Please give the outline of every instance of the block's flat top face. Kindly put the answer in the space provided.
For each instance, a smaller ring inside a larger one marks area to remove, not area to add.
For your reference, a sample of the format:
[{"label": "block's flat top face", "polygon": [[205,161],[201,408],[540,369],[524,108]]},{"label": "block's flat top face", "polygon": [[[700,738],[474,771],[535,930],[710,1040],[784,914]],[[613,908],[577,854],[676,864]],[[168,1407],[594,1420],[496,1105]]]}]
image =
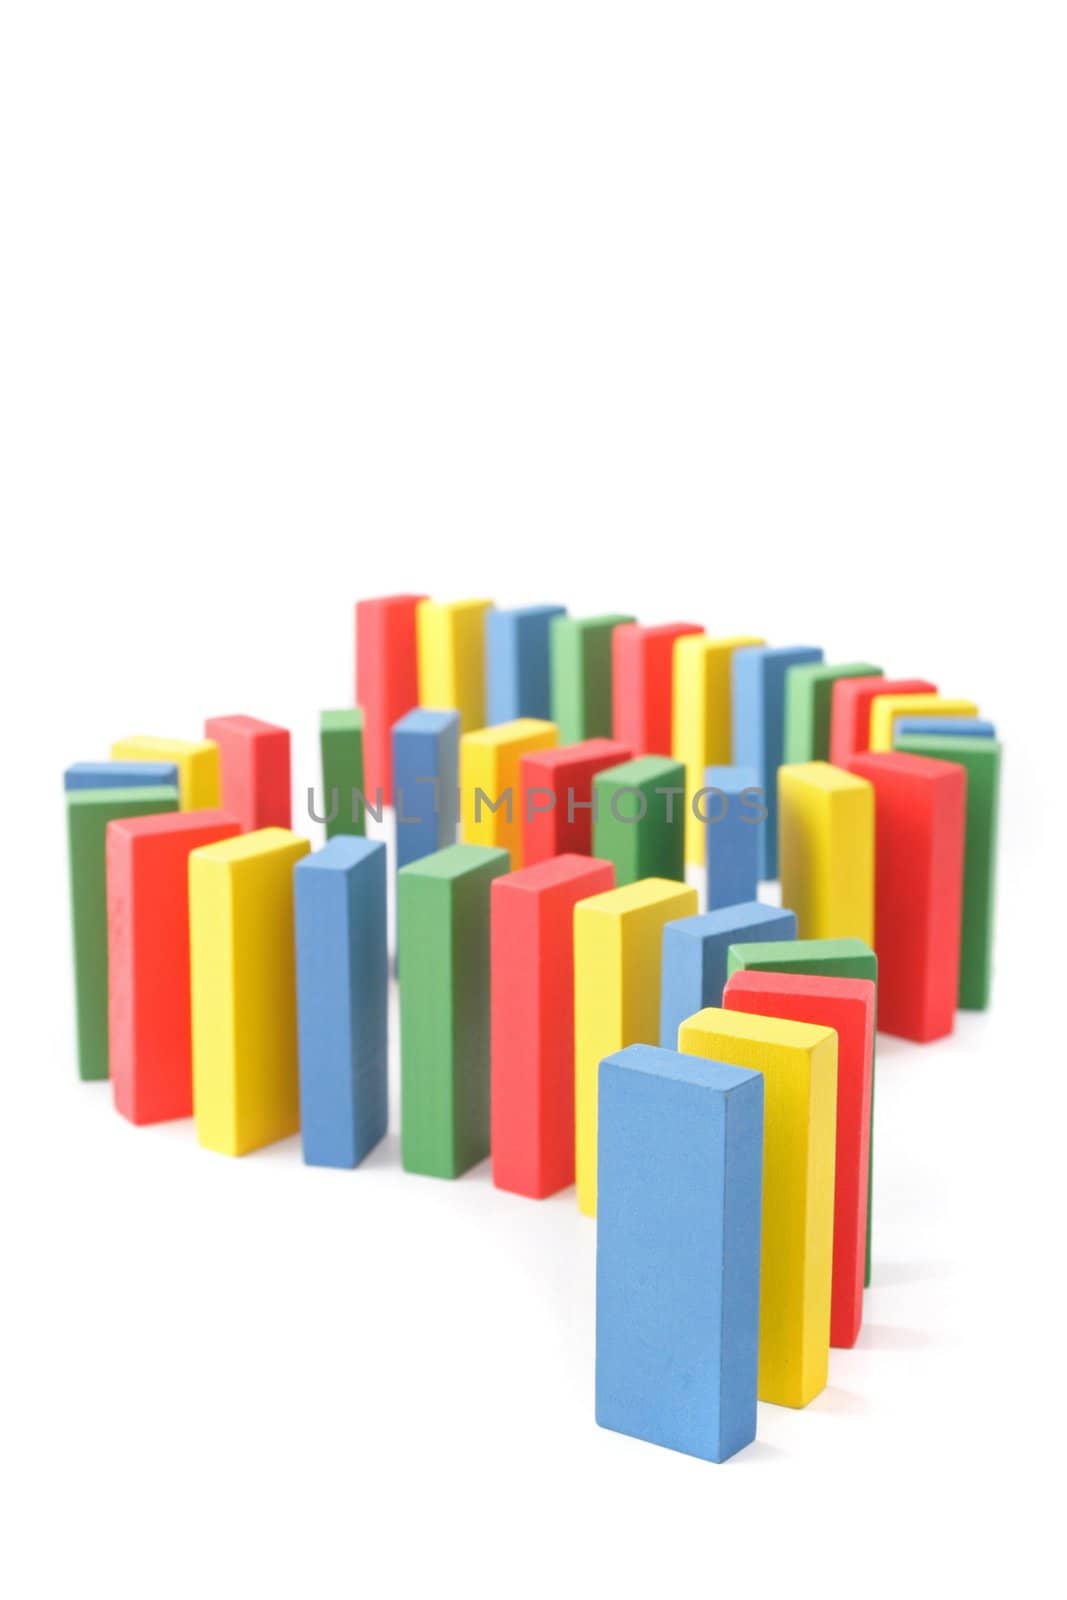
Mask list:
[{"label": "block's flat top face", "polygon": [[[163,835],[170,837],[186,834],[194,835],[227,826],[237,830],[239,822],[221,809],[208,810],[162,813],[149,816],[127,818],[115,822],[114,827],[121,836],[132,840]],[[143,796],[157,791],[143,789],[138,792]]]},{"label": "block's flat top face", "polygon": [[923,736],[949,735],[988,739],[996,738],[995,723],[978,717],[952,716],[909,717],[902,716],[895,719],[895,733],[897,737],[912,735]]},{"label": "block's flat top face", "polygon": [[135,779],[139,785],[154,784],[161,786],[172,786],[177,783],[178,769],[173,762],[144,762],[111,760],[96,762],[76,762],[66,769],[64,776],[65,783],[74,783],[77,787],[93,788],[95,779],[103,787],[124,787],[124,780]]},{"label": "block's flat top face", "polygon": [[737,651],[737,656],[759,668],[789,666],[795,664],[814,663],[823,660],[821,647],[802,645],[790,646],[749,646]]},{"label": "block's flat top face", "polygon": [[469,732],[463,736],[463,743],[465,747],[496,748],[521,743],[533,738],[555,736],[557,725],[547,720],[531,718],[521,718]]},{"label": "block's flat top face", "polygon": [[216,738],[220,733],[253,736],[287,734],[288,730],[257,718],[242,714],[232,714],[209,719],[205,725],[205,732],[208,739]]},{"label": "block's flat top face", "polygon": [[750,766],[732,765],[705,767],[704,772],[704,783],[706,787],[719,789],[727,794],[739,794],[745,789],[759,787],[759,779],[756,770]]},{"label": "block's flat top face", "polygon": [[[673,932],[699,941],[727,937],[741,931],[766,924],[780,922],[783,917],[791,915],[787,908],[773,907],[757,901],[749,901],[678,920],[670,925]],[[783,942],[782,949],[795,949],[794,941]],[[771,948],[768,943],[759,948]]]},{"label": "block's flat top face", "polygon": [[603,614],[586,618],[576,618],[564,617],[557,619],[553,624],[553,628],[571,628],[583,632],[594,632],[634,623],[635,619],[631,616],[620,614]]},{"label": "block's flat top face", "polygon": [[677,622],[654,625],[643,625],[633,622],[625,625],[626,636],[637,641],[653,640],[666,637],[672,638],[680,633],[684,636],[704,634],[703,625],[687,622]]},{"label": "block's flat top face", "polygon": [[738,971],[727,980],[726,992],[830,1001],[837,1005],[853,1004],[862,1010],[873,1010],[877,987],[871,979],[826,977],[818,974],[795,974],[755,971]]},{"label": "block's flat top face", "polygon": [[741,947],[741,953],[748,959],[760,961],[787,960],[794,963],[799,961],[832,960],[861,957],[874,957],[874,950],[863,941],[853,936],[832,939],[750,942]]},{"label": "block's flat top face", "polygon": [[602,770],[593,780],[598,784],[622,787],[636,787],[657,779],[673,778],[684,772],[684,764],[669,757],[647,755]]},{"label": "block's flat top face", "polygon": [[683,1022],[682,1027],[687,1037],[698,1036],[732,1038],[809,1052],[835,1035],[835,1030],[824,1026],[720,1008],[706,1008]]},{"label": "block's flat top face", "polygon": [[458,729],[460,720],[459,713],[453,710],[435,710],[419,708],[410,711],[393,724],[393,734],[413,734],[439,736],[453,729]]},{"label": "block's flat top face", "polygon": [[420,603],[420,610],[429,611],[449,617],[458,617],[492,608],[494,602],[487,597],[447,602],[440,602],[428,599],[424,600]]},{"label": "block's flat top face", "polygon": [[125,788],[111,787],[100,789],[85,789],[68,791],[66,797],[68,808],[80,812],[105,810],[110,806],[118,806],[165,800],[178,800],[178,791],[175,785],[163,785],[157,786],[145,785]]},{"label": "block's flat top face", "polygon": [[963,769],[955,768],[947,761],[899,751],[869,751],[849,757],[849,770],[876,783],[880,776],[887,776],[920,784],[954,784],[958,782]]},{"label": "block's flat top face", "polygon": [[702,630],[698,633],[681,635],[676,641],[675,653],[681,652],[683,656],[701,656],[739,649],[764,646],[765,641],[762,637],[753,635],[743,635],[715,638],[710,637]]},{"label": "block's flat top face", "polygon": [[613,871],[610,863],[588,856],[576,854],[563,854],[520,869],[495,880],[494,893],[513,891],[539,893],[566,885],[576,885],[586,882],[597,882],[602,885],[606,871]]},{"label": "block's flat top face", "polygon": [[908,679],[886,679],[880,673],[872,672],[868,676],[851,679],[839,680],[840,688],[836,682],[834,693],[849,699],[871,699],[874,695],[893,694],[937,694],[936,686],[929,681],[916,678]]},{"label": "block's flat top face", "polygon": [[416,594],[401,594],[360,600],[356,604],[357,615],[364,611],[383,610],[396,607],[401,608],[408,608],[426,599],[426,595]]},{"label": "block's flat top face", "polygon": [[629,747],[620,742],[605,738],[592,738],[569,745],[557,746],[530,754],[526,759],[538,767],[555,771],[577,766],[593,760],[604,759],[620,764],[628,759],[630,752]]},{"label": "block's flat top face", "polygon": [[787,782],[802,783],[825,792],[862,791],[867,788],[866,780],[849,771],[824,761],[812,761],[783,765],[779,770],[780,776]]},{"label": "block's flat top face", "polygon": [[953,734],[925,734],[898,735],[898,753],[909,753],[930,758],[948,760],[984,761],[993,766],[1001,757],[1002,744],[991,736],[960,736]]},{"label": "block's flat top face", "polygon": [[762,1082],[762,1075],[753,1070],[646,1044],[634,1044],[605,1058],[600,1065],[624,1071],[660,1077],[723,1093],[746,1087],[756,1081]]},{"label": "block's flat top face", "polygon": [[320,713],[320,728],[322,732],[339,731],[362,731],[364,723],[364,716],[361,708],[347,708],[336,710],[325,710]]},{"label": "block's flat top face", "polygon": [[492,626],[496,627],[510,622],[566,615],[566,607],[556,604],[539,604],[521,607],[496,609],[491,615]]},{"label": "block's flat top face", "polygon": [[799,678],[806,683],[834,682],[841,678],[872,679],[883,679],[882,669],[872,664],[864,662],[842,663],[817,662],[800,664],[795,670]]},{"label": "block's flat top face", "polygon": [[469,873],[479,871],[490,865],[510,862],[510,853],[506,850],[492,847],[469,844],[456,844],[430,854],[401,868],[398,876],[406,879],[423,878],[441,881],[453,881]]},{"label": "block's flat top face", "polygon": [[318,850],[304,857],[298,864],[297,871],[303,874],[314,871],[344,873],[352,870],[379,855],[385,855],[385,841],[369,839],[363,836],[337,835]]},{"label": "block's flat top face", "polygon": [[136,734],[114,742],[113,752],[126,748],[136,748],[143,751],[156,751],[163,755],[171,754],[186,755],[208,750],[213,748],[213,742],[209,740],[192,741],[152,735]]},{"label": "block's flat top face", "polygon": [[697,891],[675,880],[648,878],[591,897],[583,902],[579,909],[600,914],[620,916],[655,905],[676,902],[695,904]]},{"label": "block's flat top face", "polygon": [[200,859],[209,859],[214,862],[229,864],[280,854],[293,852],[304,853],[310,849],[309,841],[288,829],[269,827],[251,832],[206,846],[198,854]]}]

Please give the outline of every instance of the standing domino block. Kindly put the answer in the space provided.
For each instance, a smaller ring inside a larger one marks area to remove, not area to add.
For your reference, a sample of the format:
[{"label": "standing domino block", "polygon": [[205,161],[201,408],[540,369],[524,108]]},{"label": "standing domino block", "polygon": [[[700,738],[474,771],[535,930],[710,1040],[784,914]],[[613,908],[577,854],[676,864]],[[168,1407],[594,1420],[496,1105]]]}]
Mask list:
[{"label": "standing domino block", "polygon": [[356,661],[355,704],[363,709],[365,720],[365,762],[367,790],[374,797],[380,790],[384,805],[393,804],[391,731],[397,722],[419,704],[418,659],[416,631],[416,608],[427,596],[404,594],[359,601],[355,607]]},{"label": "standing domino block", "polygon": [[640,754],[670,756],[672,752],[673,670],[675,641],[684,636],[703,635],[703,628],[698,624],[674,623],[649,627],[631,623],[618,626],[612,636],[613,734],[616,740],[629,745]]},{"label": "standing domino block", "polygon": [[398,868],[455,843],[458,823],[459,765],[459,716],[457,712],[415,709],[393,725],[393,770],[396,813],[396,863]]},{"label": "standing domino block", "polygon": [[512,868],[522,867],[522,795],[520,783],[520,763],[522,756],[556,746],[558,733],[553,723],[526,718],[464,734],[460,742],[461,829],[464,842],[509,850]]},{"label": "standing domino block", "polygon": [[179,790],[169,786],[128,788],[78,789],[66,794],[78,1065],[79,1077],[84,1081],[106,1080],[109,1075],[109,981],[106,870],[106,830],[111,821],[178,810]]},{"label": "standing domino block", "polygon": [[764,1082],[760,1073],[636,1044],[607,1058],[600,1066],[599,1119],[600,1210],[597,1231],[596,1294],[596,1421],[602,1426],[710,1461],[721,1462],[751,1442],[756,1435]]},{"label": "standing domino block", "polygon": [[882,669],[869,663],[819,664],[792,667],[786,677],[785,710],[784,763],[791,764],[829,760],[830,750],[832,696],[835,683],[846,680],[883,678]]},{"label": "standing domino block", "polygon": [[711,640],[703,634],[689,634],[678,637],[673,644],[673,690],[671,754],[686,766],[686,863],[699,866],[705,864],[705,829],[692,807],[693,799],[704,783],[706,767],[728,768],[732,760],[731,671],[732,654],[739,648],[764,645],[765,640],[756,636],[738,636]]},{"label": "standing domino block", "polygon": [[263,829],[198,849],[190,855],[189,885],[194,1117],[200,1145],[221,1154],[239,1156],[289,1136],[299,1130],[299,1098],[293,879],[295,864],[309,852],[310,842],[284,829]]},{"label": "standing domino block", "polygon": [[687,808],[687,830],[694,805],[698,807],[707,843],[700,854],[706,862],[706,906],[709,911],[756,900],[758,886],[761,833],[766,824],[766,810],[753,768],[735,766],[707,767],[703,774],[703,788],[715,792],[693,795]]},{"label": "standing domino block", "polygon": [[178,787],[179,779],[177,764],[161,762],[101,761],[75,763],[64,772],[64,790],[149,787]]},{"label": "standing domino block", "polygon": [[909,754],[871,753],[851,757],[849,769],[874,784],[876,840],[875,937],[880,972],[878,1026],[881,1030],[923,1043],[952,1033],[959,978],[967,776],[963,766]]},{"label": "standing domino block", "polygon": [[401,1105],[401,1158],[406,1171],[445,1178],[455,1178],[490,1154],[490,889],[492,882],[510,869],[507,851],[460,843],[410,864],[398,873],[398,965],[400,973]]},{"label": "standing domino block", "polygon": [[186,741],[146,735],[135,735],[115,742],[110,749],[111,758],[117,761],[160,762],[177,765],[179,776],[180,810],[217,809],[221,803],[221,773],[218,747],[212,740]]},{"label": "standing domino block", "polygon": [[599,772],[629,760],[632,753],[628,747],[607,739],[590,739],[574,745],[557,747],[522,756],[520,763],[521,814],[524,864],[531,865],[564,854],[593,854],[593,781]]},{"label": "standing domino block", "polygon": [[894,748],[899,748],[900,738],[914,735],[946,737],[950,736],[996,739],[995,725],[990,721],[975,717],[952,716],[942,717],[919,717],[901,716],[896,718],[894,732]]},{"label": "standing domino block", "polygon": [[701,1012],[681,1026],[681,1051],[764,1074],[764,1142],[758,1394],[762,1401],[798,1408],[807,1405],[825,1386],[828,1374],[833,1246],[835,1137],[837,1082],[837,1037],[831,1028],[713,1008]]},{"label": "standing domino block", "polygon": [[936,693],[936,685],[918,678],[890,680],[879,675],[855,679],[845,679],[834,682],[831,699],[830,762],[844,767],[851,755],[865,751],[869,744],[870,706],[876,696],[884,693],[917,694]]},{"label": "standing domino block", "polygon": [[529,717],[550,721],[551,707],[549,646],[550,626],[554,618],[566,616],[566,608],[558,605],[536,605],[517,609],[488,611],[485,620],[487,695],[487,724],[492,725]]},{"label": "standing domino block", "polygon": [[685,770],[681,763],[659,756],[645,756],[599,772],[594,778],[593,846],[596,857],[613,862],[619,887],[648,878],[668,878],[685,881],[684,840]]},{"label": "standing domino block", "polygon": [[614,888],[612,865],[581,855],[562,855],[495,879],[491,891],[491,1142],[493,1181],[497,1187],[534,1198],[547,1197],[574,1183],[575,1140],[573,920],[577,902]]},{"label": "standing domino block", "polygon": [[779,768],[779,854],[782,900],[796,911],[798,936],[802,939],[853,937],[872,943],[874,928],[874,793],[869,783],[822,760]]},{"label": "standing domino block", "polygon": [[323,816],[327,841],[338,835],[363,836],[366,830],[365,814],[364,715],[360,707],[322,711],[320,715],[320,744]]},{"label": "standing domino block", "polygon": [[386,912],[386,847],[384,842],[340,836],[298,862],[294,876],[298,1015],[300,1118],[304,1160],[309,1165],[355,1168],[386,1133],[388,1104],[388,966]]},{"label": "standing domino block", "polygon": [[487,598],[445,603],[423,600],[416,608],[419,699],[420,706],[438,709],[454,709],[459,711],[461,734],[482,728],[486,721],[485,686],[485,618],[493,604]]},{"label": "standing domino block", "polygon": [[690,1017],[709,1006],[721,1007],[727,978],[727,963],[730,947],[750,941],[793,941],[796,936],[796,918],[791,909],[780,909],[754,900],[667,923],[663,930],[660,1024],[660,1045],[671,1050],[678,1047],[679,1027]]},{"label": "standing domino block", "polygon": [[291,824],[290,735],[287,729],[245,715],[230,715],[205,721],[205,737],[218,745],[221,763],[222,808],[239,822],[243,832],[268,827],[290,828]]},{"label": "standing domino block", "polygon": [[875,1004],[875,985],[868,980],[834,979],[763,972],[738,972],[727,982],[723,1004],[726,1009],[831,1028],[837,1032],[838,1044],[832,1286],[830,1333],[830,1346],[849,1348],[856,1344],[862,1320],[867,1225]]},{"label": "standing domino block", "polygon": [[595,738],[610,738],[612,734],[612,636],[616,627],[635,622],[632,616],[610,614],[591,618],[575,619],[564,617],[554,619],[550,625],[551,720],[556,723],[562,744],[572,744]]},{"label": "standing domino block", "polygon": [[823,661],[823,651],[815,647],[795,646],[791,647],[753,647],[736,650],[732,659],[733,763],[755,769],[759,786],[763,789],[767,818],[761,840],[760,877],[773,880],[778,874],[777,770],[783,760],[785,679],[790,667]]},{"label": "standing domino block", "polygon": [[904,714],[913,719],[924,715],[977,717],[978,708],[974,703],[965,699],[955,699],[939,695],[907,695],[889,693],[875,696],[871,703],[869,748],[872,753],[892,751],[895,719]]},{"label": "standing domino block", "polygon": [[144,1125],[193,1115],[188,885],[190,852],[240,834],[240,822],[218,811],[161,814],[116,820],[107,828],[107,916],[109,983],[109,1061],[115,1107],[133,1123]]},{"label": "standing domino block", "polygon": [[659,1034],[661,953],[663,924],[697,912],[697,891],[672,881],[648,879],[580,901],[574,914],[575,1118],[575,1167],[579,1210],[588,1217],[597,1215],[597,1073],[602,1059],[633,1043],[655,1044]]}]

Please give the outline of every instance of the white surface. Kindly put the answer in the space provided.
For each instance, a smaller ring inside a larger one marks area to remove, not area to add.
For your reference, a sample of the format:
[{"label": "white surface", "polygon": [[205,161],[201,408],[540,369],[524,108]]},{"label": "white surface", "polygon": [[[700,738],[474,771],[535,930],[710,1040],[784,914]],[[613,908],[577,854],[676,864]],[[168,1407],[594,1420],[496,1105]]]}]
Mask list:
[{"label": "white surface", "polygon": [[[468,5],[14,4],[0,22],[1,291],[5,585],[5,1001],[3,1141],[5,1536],[0,1567],[11,1595],[551,1594],[874,1593],[994,1584],[1042,1594],[1055,1531],[1050,1475],[1062,1466],[1062,1233],[1050,1230],[1062,1173],[1063,1047],[1046,1031],[1062,980],[1062,932],[1044,908],[1062,897],[1062,716],[1048,641],[1061,627],[1062,580],[1045,567],[1063,531],[1063,10],[1051,5]],[[996,1008],[927,1050],[880,1042],[874,1279],[859,1348],[833,1354],[831,1388],[802,1414],[761,1406],[759,1444],[720,1469],[597,1430],[592,1419],[593,1231],[566,1196],[541,1206],[493,1192],[484,1169],[453,1185],[403,1176],[392,1139],[356,1174],[305,1171],[295,1143],[235,1163],[199,1152],[189,1126],[133,1131],[73,1071],[60,770],[133,730],[195,735],[206,715],[245,710],[294,727],[296,789],[314,780],[316,712],[350,697],[353,599],[408,588],[690,619],[930,676],[995,718],[1008,745]]]}]

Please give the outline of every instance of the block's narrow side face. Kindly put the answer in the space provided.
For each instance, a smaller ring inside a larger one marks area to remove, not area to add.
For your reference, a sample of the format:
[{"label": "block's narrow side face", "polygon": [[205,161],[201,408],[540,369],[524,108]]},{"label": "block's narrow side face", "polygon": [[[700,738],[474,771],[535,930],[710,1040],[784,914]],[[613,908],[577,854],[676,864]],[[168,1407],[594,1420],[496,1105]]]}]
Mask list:
[{"label": "block's narrow side face", "polygon": [[348,1167],[355,1164],[355,1111],[353,1085],[355,1026],[350,978],[351,942],[349,883],[346,873],[322,869],[310,861],[295,872],[295,904],[298,974],[298,1019],[300,1050],[300,1116],[305,1160],[311,1164]]},{"label": "block's narrow side face", "polygon": [[452,943],[457,970],[454,1018],[454,1096],[455,1111],[454,1168],[461,1173],[490,1154],[490,896],[492,879],[508,869],[506,859],[503,865],[492,863],[476,867],[456,880],[452,904]]},{"label": "block's narrow side face", "polygon": [[355,1155],[357,1162],[386,1135],[388,1123],[388,1028],[387,853],[383,844],[349,874],[347,901],[351,1046],[356,1072],[355,1107]]},{"label": "block's narrow side face", "polygon": [[451,881],[402,872],[398,878],[398,922],[400,989],[402,1157],[405,1170],[448,1178],[457,1174],[453,1131],[455,1119],[455,960]]},{"label": "block's narrow side face", "polygon": [[236,983],[237,974],[235,912],[231,865],[207,854],[194,853],[190,859],[190,938],[194,1116],[199,1142],[206,1148],[228,1154],[238,1154]]},{"label": "block's narrow side face", "polygon": [[622,915],[584,901],[574,909],[575,1029],[575,1168],[579,1209],[587,1216],[596,1215],[597,1075],[600,1061],[629,1042],[624,1033],[624,932]]}]

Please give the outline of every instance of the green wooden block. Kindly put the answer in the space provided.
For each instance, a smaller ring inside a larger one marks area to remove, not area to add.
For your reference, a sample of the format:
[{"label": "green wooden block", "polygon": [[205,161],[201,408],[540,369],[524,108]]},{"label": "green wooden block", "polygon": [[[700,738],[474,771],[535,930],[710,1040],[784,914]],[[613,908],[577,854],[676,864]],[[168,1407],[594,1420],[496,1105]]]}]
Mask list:
[{"label": "green wooden block", "polygon": [[177,786],[147,786],[139,787],[73,790],[66,793],[73,946],[78,1072],[83,1081],[106,1080],[109,1076],[108,988],[108,939],[106,879],[106,829],[112,820],[177,811],[180,805]]},{"label": "green wooden block", "polygon": [[989,1004],[992,976],[995,889],[1000,775],[1002,745],[992,738],[922,735],[898,735],[893,742],[896,750],[953,762],[964,767],[967,773],[964,875],[958,1004],[961,1009],[984,1010]]},{"label": "green wooden block", "polygon": [[599,859],[611,861],[615,867],[617,888],[651,877],[685,881],[684,841],[685,833],[685,764],[661,756],[645,756],[601,771],[593,780],[593,855]]},{"label": "green wooden block", "polygon": [[609,614],[590,618],[556,617],[550,627],[551,720],[558,726],[560,745],[566,745],[597,737],[611,737],[613,729],[612,689],[612,635],[614,627],[637,620],[631,616]]},{"label": "green wooden block", "polygon": [[858,677],[883,677],[883,669],[868,663],[856,662],[844,664],[813,663],[791,667],[786,674],[784,725],[784,764],[790,764],[829,759],[833,685],[839,680]]},{"label": "green wooden block", "polygon": [[[320,717],[320,741],[323,795],[322,803],[327,839],[340,835],[364,835],[366,831],[364,792],[364,715],[361,708],[322,711]],[[377,805],[376,797],[370,796],[372,805]]]},{"label": "green wooden block", "polygon": [[401,1145],[403,1166],[407,1171],[453,1179],[490,1154],[490,895],[492,880],[510,871],[509,851],[461,843],[426,856],[400,869],[397,877],[398,968],[400,975],[401,1098]]}]

